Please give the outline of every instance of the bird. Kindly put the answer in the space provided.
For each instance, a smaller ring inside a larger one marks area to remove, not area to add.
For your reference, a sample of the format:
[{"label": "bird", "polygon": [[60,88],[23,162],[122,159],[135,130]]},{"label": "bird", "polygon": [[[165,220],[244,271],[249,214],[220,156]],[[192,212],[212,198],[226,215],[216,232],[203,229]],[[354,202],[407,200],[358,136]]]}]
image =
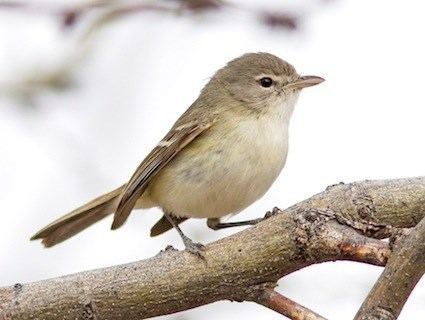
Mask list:
[{"label": "bird", "polygon": [[41,239],[44,246],[51,247],[73,236],[89,226],[110,215],[114,215],[111,230],[123,226],[133,209],[146,209],[156,207],[162,209],[163,215],[151,230],[151,236],[157,236],[173,228],[179,232],[187,251],[202,257],[203,245],[193,241],[183,233],[179,225],[188,219],[196,218],[207,219],[207,227],[216,230],[229,227],[255,224],[263,218],[236,222],[221,222],[221,218],[237,214],[262,197],[272,185],[285,165],[288,151],[288,135],[289,123],[300,92],[304,88],[316,85],[325,80],[319,76],[300,76],[291,64],[270,53],[259,52],[245,54],[230,61],[213,75],[193,103],[178,119],[170,130],[139,165],[127,183],[85,204],[51,223],[36,233],[30,240]]}]

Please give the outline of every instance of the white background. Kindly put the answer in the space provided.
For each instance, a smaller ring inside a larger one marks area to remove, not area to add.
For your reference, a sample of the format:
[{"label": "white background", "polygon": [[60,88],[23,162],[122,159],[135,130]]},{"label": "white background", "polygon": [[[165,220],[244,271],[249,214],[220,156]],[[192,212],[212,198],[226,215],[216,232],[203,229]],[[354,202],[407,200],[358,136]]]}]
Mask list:
[{"label": "white background", "polygon": [[[343,181],[405,177],[425,175],[425,138],[424,56],[425,6],[422,1],[306,1],[288,1],[290,8],[302,17],[300,30],[293,32],[269,29],[259,24],[250,11],[236,9],[200,17],[159,15],[152,13],[133,15],[110,24],[95,34],[83,55],[79,38],[84,31],[90,16],[74,29],[66,32],[59,26],[57,16],[0,9],[0,202],[2,206],[0,229],[0,286],[31,281],[133,261],[153,256],[168,244],[181,248],[182,244],[175,231],[156,238],[149,238],[149,229],[161,215],[158,209],[134,213],[125,226],[114,232],[109,231],[110,218],[55,248],[45,249],[37,242],[29,242],[29,237],[38,229],[69,210],[127,180],[136,166],[194,99],[209,77],[228,60],[249,51],[269,51],[291,62],[301,74],[323,75],[327,82],[302,93],[291,124],[289,158],[283,173],[265,196],[237,217],[241,219],[258,217],[274,206],[284,208],[323,190],[327,185]],[[279,281],[279,291],[331,319],[351,319],[383,269],[351,262],[336,262],[309,267]],[[164,318],[197,319],[282,319],[278,314],[251,303],[222,302]],[[27,84],[32,80],[63,67],[71,70],[73,86],[65,90],[34,89]],[[421,319],[425,313],[425,282],[421,281],[400,315],[400,319]],[[215,232],[207,228],[202,220],[184,223],[183,229],[194,239],[206,243],[220,238],[237,230]],[[249,7],[289,8],[284,1],[239,1],[240,6]]]}]

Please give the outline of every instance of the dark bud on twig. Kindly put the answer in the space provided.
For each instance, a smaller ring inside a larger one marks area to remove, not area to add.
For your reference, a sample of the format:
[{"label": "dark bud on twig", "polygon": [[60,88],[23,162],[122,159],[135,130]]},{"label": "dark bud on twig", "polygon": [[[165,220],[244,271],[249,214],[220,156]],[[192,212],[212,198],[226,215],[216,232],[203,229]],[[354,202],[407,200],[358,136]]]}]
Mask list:
[{"label": "dark bud on twig", "polygon": [[80,15],[80,12],[71,9],[63,12],[62,17],[62,26],[66,28],[68,28],[73,27]]},{"label": "dark bud on twig", "polygon": [[274,13],[266,12],[261,15],[261,19],[265,25],[270,26],[268,27],[278,28],[276,27],[283,28],[289,30],[296,30],[299,26],[298,22],[298,18],[293,15],[289,13]]},{"label": "dark bud on twig", "polygon": [[223,5],[223,2],[218,0],[184,0],[183,2],[183,6],[184,8],[194,12],[198,12],[221,8],[220,7]]}]

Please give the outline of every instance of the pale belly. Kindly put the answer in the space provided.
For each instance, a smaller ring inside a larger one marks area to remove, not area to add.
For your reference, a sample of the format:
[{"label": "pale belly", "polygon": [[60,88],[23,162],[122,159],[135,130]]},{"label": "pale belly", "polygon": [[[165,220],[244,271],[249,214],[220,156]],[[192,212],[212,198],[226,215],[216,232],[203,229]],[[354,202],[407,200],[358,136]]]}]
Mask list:
[{"label": "pale belly", "polygon": [[212,130],[193,142],[176,156],[152,181],[146,193],[152,203],[179,217],[216,218],[238,213],[264,195],[278,176],[286,161],[288,136],[286,124],[276,120],[260,122],[258,119],[252,123],[248,122],[238,124],[226,137],[222,135],[223,130]]}]

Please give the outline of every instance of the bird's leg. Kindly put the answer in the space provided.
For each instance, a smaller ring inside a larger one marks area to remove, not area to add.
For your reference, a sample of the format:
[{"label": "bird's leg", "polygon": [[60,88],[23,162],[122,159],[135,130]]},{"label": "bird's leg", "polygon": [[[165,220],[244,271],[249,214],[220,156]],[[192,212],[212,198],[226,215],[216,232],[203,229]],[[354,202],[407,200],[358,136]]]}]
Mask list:
[{"label": "bird's leg", "polygon": [[200,244],[202,243],[197,243],[193,242],[190,238],[185,235],[173,218],[170,214],[164,211],[164,215],[168,220],[172,226],[176,229],[182,239],[184,244],[187,251],[201,258],[204,258],[202,254],[202,250],[204,249],[204,245]]},{"label": "bird's leg", "polygon": [[207,226],[213,230],[217,230],[226,228],[243,226],[250,225],[254,225],[276,214],[281,211],[276,207],[272,210],[272,212],[268,211],[263,218],[260,218],[249,220],[234,222],[230,222],[222,223],[219,218],[211,218],[207,219]]},{"label": "bird's leg", "polygon": [[249,220],[234,222],[230,222],[222,223],[219,218],[210,218],[208,219],[207,220],[207,226],[212,229],[216,230],[233,227],[243,226],[250,225],[254,225],[264,220],[264,218],[260,218]]}]

